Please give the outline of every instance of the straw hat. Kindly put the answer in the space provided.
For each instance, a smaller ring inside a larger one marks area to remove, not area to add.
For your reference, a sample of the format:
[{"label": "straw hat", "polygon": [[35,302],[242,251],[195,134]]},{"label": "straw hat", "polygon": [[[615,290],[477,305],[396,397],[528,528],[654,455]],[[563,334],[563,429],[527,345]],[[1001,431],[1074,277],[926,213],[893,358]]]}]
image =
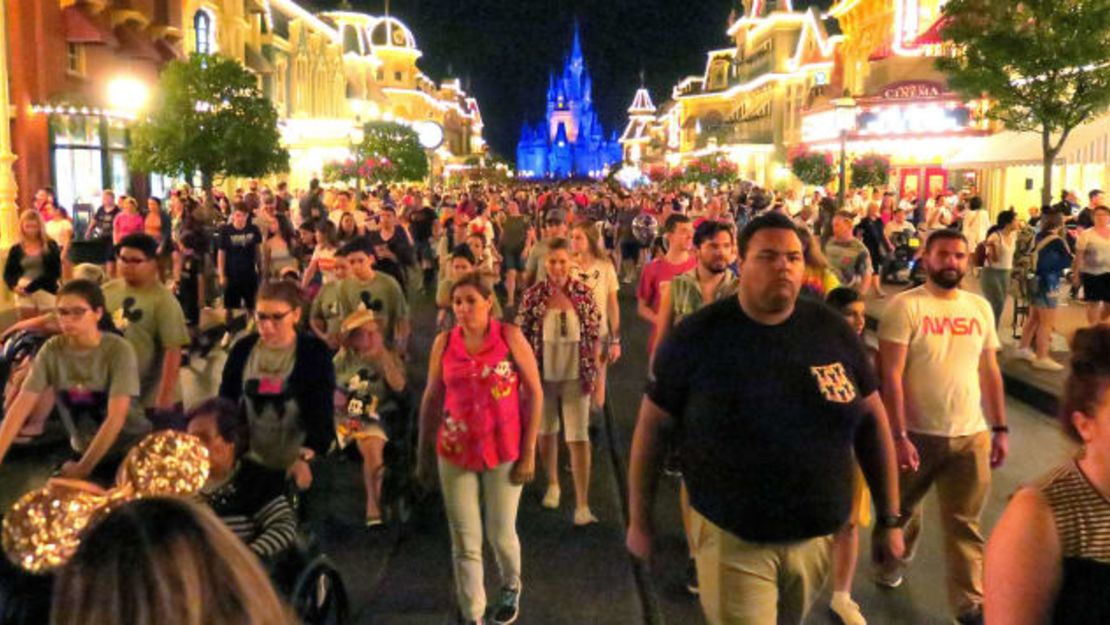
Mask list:
[{"label": "straw hat", "polygon": [[366,309],[360,309],[347,316],[341,324],[340,333],[344,339],[350,335],[355,330],[372,323],[376,323],[377,319],[374,311]]}]

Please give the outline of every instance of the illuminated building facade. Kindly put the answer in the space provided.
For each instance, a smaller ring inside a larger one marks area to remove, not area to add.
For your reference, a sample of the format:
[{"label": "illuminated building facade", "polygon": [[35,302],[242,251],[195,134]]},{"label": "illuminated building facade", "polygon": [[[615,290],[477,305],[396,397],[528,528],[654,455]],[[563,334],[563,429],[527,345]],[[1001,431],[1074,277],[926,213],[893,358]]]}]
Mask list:
[{"label": "illuminated building facade", "polygon": [[320,18],[335,28],[342,42],[348,108],[356,121],[389,120],[412,122],[434,122],[444,129],[443,144],[433,153],[432,166],[434,175],[465,167],[468,157],[486,154],[482,117],[477,100],[465,92],[457,78],[447,78],[438,85],[418,68],[417,62],[423,55],[411,30],[397,18],[372,16],[351,12],[336,11],[321,14]]},{"label": "illuminated building facade", "polygon": [[135,175],[128,169],[124,154],[128,144],[127,125],[157,79],[159,71],[166,62],[180,56],[181,22],[180,0],[18,0],[6,2],[6,34],[8,38],[11,147],[17,156],[14,166],[20,208],[30,207],[36,189],[53,186],[63,207],[72,208],[98,200],[101,189],[145,194],[150,186],[149,177]]},{"label": "illuminated building facade", "polygon": [[[845,36],[837,54],[845,90],[855,99],[857,107],[854,121],[847,133],[849,154],[874,153],[890,156],[893,167],[892,184],[901,195],[915,193],[922,198],[950,189],[977,188],[975,171],[950,169],[948,165],[962,151],[974,146],[993,130],[982,114],[988,103],[982,100],[967,101],[948,89],[944,75],[934,67],[936,57],[954,52],[939,37],[943,0],[840,0],[830,8],[829,15],[837,19]],[[839,131],[832,101],[817,102],[804,116],[801,141],[816,150],[839,150]]]},{"label": "illuminated building facade", "polygon": [[517,169],[521,176],[536,178],[601,177],[607,168],[621,162],[621,146],[614,134],[607,138],[592,103],[592,80],[585,64],[578,27],[576,23],[571,52],[559,77],[551,76],[546,96],[546,120],[532,127],[525,121],[517,149]]},{"label": "illuminated building facade", "polygon": [[374,119],[436,123],[444,127],[444,143],[431,159],[437,174],[485,151],[479,107],[454,79],[437,85],[416,67],[420,53],[410,30],[394,18],[334,13],[315,15],[292,0],[8,0],[2,4],[7,35],[10,145],[15,155],[13,184],[0,177],[0,204],[18,188],[17,206],[30,207],[37,188],[54,187],[61,205],[74,210],[78,219],[98,203],[101,190],[112,189],[121,194],[164,196],[169,181],[160,176],[138,175],[127,167],[128,125],[150,94],[165,63],[200,51],[234,58],[257,76],[260,87],[279,112],[281,133],[291,154],[290,186],[300,188],[321,171],[325,162],[349,157],[351,144],[360,137],[362,122]]},{"label": "illuminated building facade", "polygon": [[734,44],[730,47],[708,52],[703,73],[682,79],[672,90],[671,101],[663,105],[652,124],[642,123],[622,138],[626,160],[639,152],[650,162],[661,154],[668,165],[677,166],[692,158],[721,153],[737,163],[741,176],[761,184],[771,185],[782,173],[788,147],[800,141],[803,111],[833,86],[835,67],[834,52],[841,37],[834,22],[823,18],[813,9],[796,11],[789,0],[753,0],[744,15],[731,17],[727,32]]},{"label": "illuminated building facade", "polygon": [[444,144],[431,156],[434,173],[459,165],[469,156],[484,154],[481,117],[477,101],[463,92],[456,79],[445,80],[439,87],[416,66],[422,54],[411,31],[398,19],[339,11],[313,14],[292,0],[184,0],[185,51],[218,53],[233,58],[258,75],[261,88],[278,110],[281,132],[291,157],[288,180],[293,189],[306,187],[310,178],[320,175],[325,163],[349,157],[351,145],[361,137],[361,123],[374,119],[406,123],[435,122],[444,129]]}]

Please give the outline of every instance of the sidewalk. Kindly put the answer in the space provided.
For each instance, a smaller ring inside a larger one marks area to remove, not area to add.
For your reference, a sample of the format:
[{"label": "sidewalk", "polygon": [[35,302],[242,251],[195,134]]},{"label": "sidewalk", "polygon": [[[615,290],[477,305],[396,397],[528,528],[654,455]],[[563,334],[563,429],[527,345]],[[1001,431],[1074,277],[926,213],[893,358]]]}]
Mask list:
[{"label": "sidewalk", "polygon": [[[1021,327],[1014,329],[1014,301],[1012,295],[1007,301],[998,332],[1003,346],[999,359],[1007,393],[1049,414],[1056,414],[1057,400],[1062,393],[1067,371],[1051,372],[1032,368],[1028,362],[1013,358],[1013,353],[1020,341]],[[1067,365],[1069,360],[1068,341],[1075,331],[1087,325],[1083,302],[1066,299],[1058,309],[1051,350],[1051,356],[1060,363]],[[883,299],[870,297],[866,302],[869,329],[875,330],[886,305],[895,294],[910,288],[889,284],[884,286],[887,296]],[[970,292],[981,294],[978,278],[968,276],[961,287]]]}]

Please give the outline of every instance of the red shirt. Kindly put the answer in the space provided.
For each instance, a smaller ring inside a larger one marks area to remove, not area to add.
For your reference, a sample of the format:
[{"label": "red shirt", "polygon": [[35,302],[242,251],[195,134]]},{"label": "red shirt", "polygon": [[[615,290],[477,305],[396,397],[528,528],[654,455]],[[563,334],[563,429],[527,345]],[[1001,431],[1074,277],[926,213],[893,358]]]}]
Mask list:
[{"label": "red shirt", "polygon": [[[653,312],[658,312],[662,289],[662,285],[670,281],[676,276],[696,268],[697,260],[694,254],[689,253],[686,262],[679,264],[672,264],[664,257],[653,260],[644,267],[637,290],[637,298],[641,301],[646,303]],[[655,330],[653,326],[649,340],[649,353],[654,346]]]},{"label": "red shirt", "polygon": [[521,420],[519,406],[519,377],[499,321],[492,319],[486,341],[475,355],[467,352],[461,327],[457,326],[450,331],[442,362],[445,393],[444,418],[437,435],[437,451],[440,457],[466,470],[482,471],[519,459],[521,444]]}]

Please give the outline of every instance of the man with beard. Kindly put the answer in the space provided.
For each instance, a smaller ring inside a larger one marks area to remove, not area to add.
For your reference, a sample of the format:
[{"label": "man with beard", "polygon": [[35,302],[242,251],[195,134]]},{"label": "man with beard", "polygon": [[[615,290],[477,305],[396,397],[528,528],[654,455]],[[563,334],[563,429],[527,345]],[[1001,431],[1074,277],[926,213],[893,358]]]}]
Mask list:
[{"label": "man with beard", "polygon": [[[960,623],[982,623],[984,541],[979,523],[991,481],[991,469],[1001,465],[1007,454],[1008,446],[1003,384],[995,353],[1000,348],[989,303],[983,297],[958,289],[968,265],[968,245],[962,234],[952,230],[938,230],[928,237],[923,257],[927,273],[926,284],[897,295],[884,312],[879,328],[882,395],[890,419],[900,471],[901,513],[905,524],[907,560],[888,562],[878,570],[877,584],[896,588],[921,532],[922,499],[935,483],[944,531],[950,605]],[[991,428],[984,417],[983,403],[990,417]]]},{"label": "man with beard", "polygon": [[750,221],[738,239],[742,276],[737,295],[707,305],[676,326],[657,351],[648,388],[641,405],[632,446],[630,470],[630,522],[626,543],[632,554],[645,560],[651,553],[653,505],[665,444],[671,438],[678,444],[691,507],[690,531],[700,584],[699,597],[709,623],[735,625],[800,624],[824,586],[829,573],[831,537],[848,520],[852,498],[854,461],[857,457],[875,497],[880,533],[874,544],[883,559],[902,556],[902,543],[897,514],[897,480],[894,452],[877,384],[861,342],[841,316],[822,303],[798,298],[805,267],[802,243],[790,218],[771,211]]},{"label": "man with beard", "polygon": [[693,236],[697,265],[691,270],[675,277],[668,283],[663,283],[656,325],[656,347],[676,324],[688,315],[717,300],[735,295],[740,281],[728,271],[733,256],[734,238],[733,230],[728,223],[706,219],[698,225]]}]

